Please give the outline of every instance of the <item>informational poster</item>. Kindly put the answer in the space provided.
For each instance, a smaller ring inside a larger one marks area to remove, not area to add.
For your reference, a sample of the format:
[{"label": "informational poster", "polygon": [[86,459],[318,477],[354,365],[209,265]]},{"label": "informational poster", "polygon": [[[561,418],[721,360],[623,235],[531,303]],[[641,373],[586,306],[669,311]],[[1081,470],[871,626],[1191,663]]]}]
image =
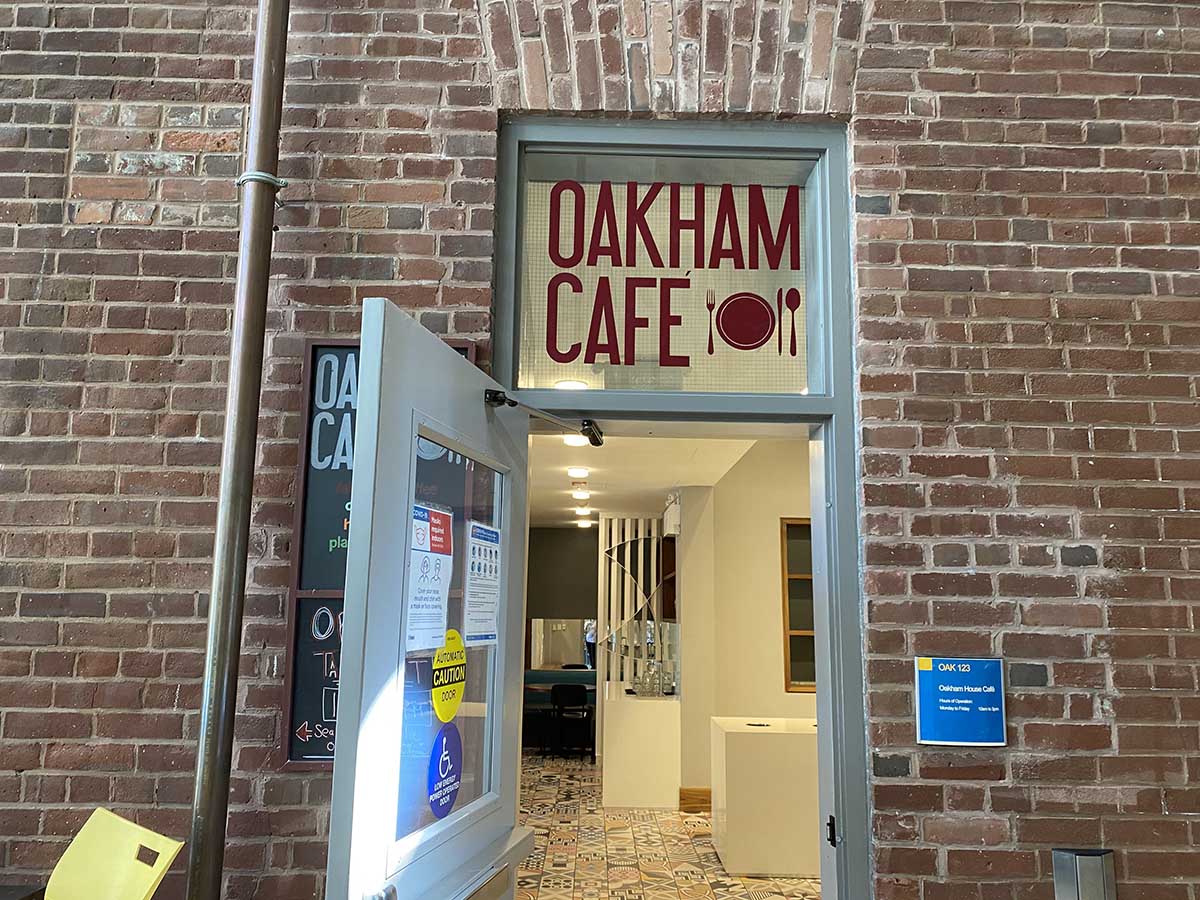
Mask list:
[{"label": "informational poster", "polygon": [[453,571],[452,531],[453,521],[452,513],[417,504],[413,506],[411,536],[411,545],[406,608],[406,650],[435,649],[442,645],[447,630],[449,589]]},{"label": "informational poster", "polygon": [[[302,447],[296,475],[298,512],[293,540],[293,582],[290,592],[290,637],[288,647],[285,723],[281,733],[282,754],[288,765],[311,769],[331,767],[334,753],[343,599],[348,542],[358,391],[359,346],[349,341],[311,342],[306,349],[303,383],[305,387]],[[475,341],[448,338],[444,341],[472,364],[476,354]],[[419,755],[425,757],[427,739],[423,738]],[[337,617],[338,627],[329,628],[330,616]],[[406,705],[419,702],[406,695]],[[427,693],[423,705],[430,706]]]},{"label": "informational poster", "polygon": [[464,620],[465,641],[469,645],[493,644],[497,642],[500,594],[502,546],[499,530],[470,520],[467,531],[468,540]]},{"label": "informational poster", "polygon": [[917,743],[953,746],[1003,746],[1007,743],[1002,660],[918,657],[915,661]]}]

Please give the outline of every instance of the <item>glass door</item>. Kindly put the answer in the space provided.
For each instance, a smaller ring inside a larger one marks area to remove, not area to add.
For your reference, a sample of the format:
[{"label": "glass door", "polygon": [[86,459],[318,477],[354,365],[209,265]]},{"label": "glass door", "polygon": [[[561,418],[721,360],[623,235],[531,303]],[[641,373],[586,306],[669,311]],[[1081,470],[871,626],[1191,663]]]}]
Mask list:
[{"label": "glass door", "polygon": [[519,720],[503,710],[519,708],[525,571],[527,416],[521,410],[487,408],[483,392],[497,385],[398,309],[381,300],[364,304],[359,415],[348,554],[339,738],[335,759],[327,898],[469,898],[483,885],[503,889],[530,844],[530,835],[516,826]]}]

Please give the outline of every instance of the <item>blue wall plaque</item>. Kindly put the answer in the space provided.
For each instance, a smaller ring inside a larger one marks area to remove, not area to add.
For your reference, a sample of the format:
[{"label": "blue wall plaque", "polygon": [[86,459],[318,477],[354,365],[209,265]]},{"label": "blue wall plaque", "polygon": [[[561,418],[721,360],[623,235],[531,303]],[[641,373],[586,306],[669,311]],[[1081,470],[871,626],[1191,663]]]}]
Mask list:
[{"label": "blue wall plaque", "polygon": [[915,666],[917,742],[921,744],[960,746],[1006,746],[1005,704],[1002,659],[967,659],[928,657],[915,657]]}]

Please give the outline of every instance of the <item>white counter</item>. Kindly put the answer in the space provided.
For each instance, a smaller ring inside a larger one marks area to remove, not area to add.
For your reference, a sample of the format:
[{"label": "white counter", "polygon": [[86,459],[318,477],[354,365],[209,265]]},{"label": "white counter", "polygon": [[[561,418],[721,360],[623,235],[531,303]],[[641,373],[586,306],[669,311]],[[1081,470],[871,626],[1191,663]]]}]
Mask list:
[{"label": "white counter", "polygon": [[609,683],[605,696],[602,750],[602,802],[604,807],[628,807],[678,809],[680,782],[680,705],[677,696],[657,697],[638,697],[625,694],[620,683]]},{"label": "white counter", "polygon": [[819,877],[821,832],[818,772],[817,724],[815,719],[713,717],[711,721],[712,759],[712,830],[714,846],[727,872],[736,876]]}]

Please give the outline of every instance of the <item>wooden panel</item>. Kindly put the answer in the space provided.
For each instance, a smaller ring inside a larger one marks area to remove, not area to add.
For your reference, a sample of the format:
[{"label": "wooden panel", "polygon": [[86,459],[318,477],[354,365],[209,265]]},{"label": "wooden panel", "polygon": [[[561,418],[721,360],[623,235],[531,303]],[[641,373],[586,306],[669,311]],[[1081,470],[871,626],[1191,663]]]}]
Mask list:
[{"label": "wooden panel", "polygon": [[681,787],[680,791],[679,808],[681,812],[690,813],[711,813],[712,799],[712,793],[711,788],[691,788]]}]

